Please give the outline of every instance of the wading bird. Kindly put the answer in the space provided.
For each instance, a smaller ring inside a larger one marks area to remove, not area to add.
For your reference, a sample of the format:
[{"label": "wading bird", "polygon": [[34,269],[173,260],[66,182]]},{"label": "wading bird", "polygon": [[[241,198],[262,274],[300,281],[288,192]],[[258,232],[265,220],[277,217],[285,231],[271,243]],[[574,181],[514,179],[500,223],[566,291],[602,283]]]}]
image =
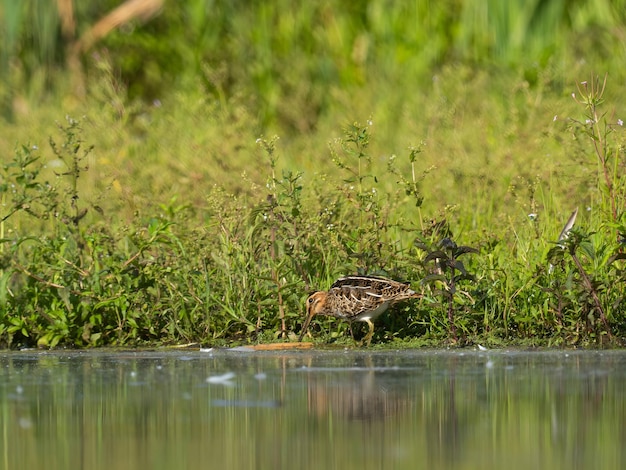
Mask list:
[{"label": "wading bird", "polygon": [[306,318],[300,334],[299,341],[303,338],[313,317],[317,315],[326,315],[344,319],[350,322],[361,321],[368,323],[369,331],[363,340],[363,344],[369,345],[373,336],[374,328],[372,321],[387,309],[390,305],[402,300],[421,297],[421,294],[417,293],[410,288],[410,284],[373,276],[347,276],[336,281],[328,291],[319,291],[312,294],[306,301]]}]

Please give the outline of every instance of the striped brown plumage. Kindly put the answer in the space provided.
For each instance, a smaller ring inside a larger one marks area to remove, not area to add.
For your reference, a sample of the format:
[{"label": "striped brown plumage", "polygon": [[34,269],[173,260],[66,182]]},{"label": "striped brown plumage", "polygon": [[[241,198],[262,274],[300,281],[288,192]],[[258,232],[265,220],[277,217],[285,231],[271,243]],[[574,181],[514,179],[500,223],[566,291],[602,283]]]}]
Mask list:
[{"label": "striped brown plumage", "polygon": [[410,284],[374,276],[347,276],[337,280],[328,291],[318,291],[309,296],[306,302],[307,315],[299,339],[302,340],[314,315],[325,315],[345,319],[350,322],[361,321],[368,323],[369,330],[362,343],[369,345],[375,329],[372,321],[382,313],[391,305],[401,300],[422,297],[410,288]]}]

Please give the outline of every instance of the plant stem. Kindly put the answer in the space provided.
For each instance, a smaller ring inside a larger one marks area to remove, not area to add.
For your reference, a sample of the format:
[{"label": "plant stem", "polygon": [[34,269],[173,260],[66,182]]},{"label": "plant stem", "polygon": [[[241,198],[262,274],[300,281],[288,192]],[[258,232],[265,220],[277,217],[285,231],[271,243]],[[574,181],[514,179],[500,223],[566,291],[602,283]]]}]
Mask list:
[{"label": "plant stem", "polygon": [[612,337],[610,328],[607,321],[606,316],[596,291],[593,286],[579,259],[575,253],[571,253],[572,257],[583,280],[585,286],[591,295],[594,301],[595,307],[599,314],[601,320],[610,339]]}]

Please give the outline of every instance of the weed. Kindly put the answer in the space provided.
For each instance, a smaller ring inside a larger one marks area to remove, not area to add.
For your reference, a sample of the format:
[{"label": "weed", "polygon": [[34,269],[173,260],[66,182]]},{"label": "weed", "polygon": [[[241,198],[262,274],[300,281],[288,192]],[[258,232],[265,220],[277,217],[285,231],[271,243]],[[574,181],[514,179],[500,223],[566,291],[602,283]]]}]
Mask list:
[{"label": "weed", "polygon": [[613,133],[623,125],[622,121],[609,122],[606,111],[601,111],[607,82],[607,74],[601,82],[597,77],[593,77],[588,81],[578,83],[578,94],[572,94],[575,101],[583,106],[585,110],[585,121],[571,119],[575,133],[581,133],[588,138],[597,161],[600,174],[598,178],[603,196],[603,205],[607,204],[612,223],[617,222],[619,215],[618,211],[624,196],[623,192],[624,188],[620,186],[621,179],[619,174],[620,160],[622,150],[620,145],[615,145],[611,138]]},{"label": "weed", "polygon": [[[580,316],[584,321],[589,332],[595,330],[597,320],[601,322],[603,333],[611,339],[611,329],[607,319],[605,303],[600,298],[606,298],[607,285],[599,279],[603,279],[599,274],[606,270],[609,260],[606,249],[597,249],[592,242],[593,233],[586,233],[579,229],[573,228],[567,231],[567,236],[557,245],[548,252],[548,259],[551,265],[558,265],[568,278],[564,286],[568,295],[576,300],[570,304],[580,310]],[[563,299],[557,290],[553,291],[557,296],[559,304],[558,311],[559,317],[563,317]],[[563,258],[566,254],[569,262]],[[589,273],[590,269],[597,274]]]},{"label": "weed", "polygon": [[[460,281],[471,280],[475,278],[468,273],[463,263],[458,258],[464,254],[473,253],[479,253],[477,249],[467,246],[458,246],[454,241],[449,238],[444,238],[437,245],[435,249],[430,249],[425,243],[420,243],[420,247],[428,253],[424,259],[424,263],[433,263],[435,266],[434,273],[427,275],[421,282],[436,286],[435,293],[441,295],[445,305],[450,334],[455,341],[457,340],[457,332],[454,319],[455,303],[460,300],[460,304],[466,304],[465,299],[470,299],[470,303],[474,303],[470,295],[465,291],[457,288]],[[459,298],[464,296],[464,300]]]}]

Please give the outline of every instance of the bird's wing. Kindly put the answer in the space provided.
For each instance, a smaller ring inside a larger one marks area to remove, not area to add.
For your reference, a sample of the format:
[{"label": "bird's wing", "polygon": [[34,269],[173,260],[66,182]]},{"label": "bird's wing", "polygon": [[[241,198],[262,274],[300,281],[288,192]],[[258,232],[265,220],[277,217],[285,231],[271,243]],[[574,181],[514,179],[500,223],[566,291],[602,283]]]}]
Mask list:
[{"label": "bird's wing", "polygon": [[331,286],[331,288],[347,286],[354,287],[370,288],[378,291],[382,291],[387,288],[395,288],[404,285],[404,283],[376,276],[363,276],[356,275],[352,276],[346,276],[339,279]]},{"label": "bird's wing", "polygon": [[353,316],[359,315],[364,312],[376,309],[386,300],[383,294],[372,288],[367,286],[343,285],[344,286],[331,288],[329,293],[335,300],[336,304],[336,308],[346,315]]}]

